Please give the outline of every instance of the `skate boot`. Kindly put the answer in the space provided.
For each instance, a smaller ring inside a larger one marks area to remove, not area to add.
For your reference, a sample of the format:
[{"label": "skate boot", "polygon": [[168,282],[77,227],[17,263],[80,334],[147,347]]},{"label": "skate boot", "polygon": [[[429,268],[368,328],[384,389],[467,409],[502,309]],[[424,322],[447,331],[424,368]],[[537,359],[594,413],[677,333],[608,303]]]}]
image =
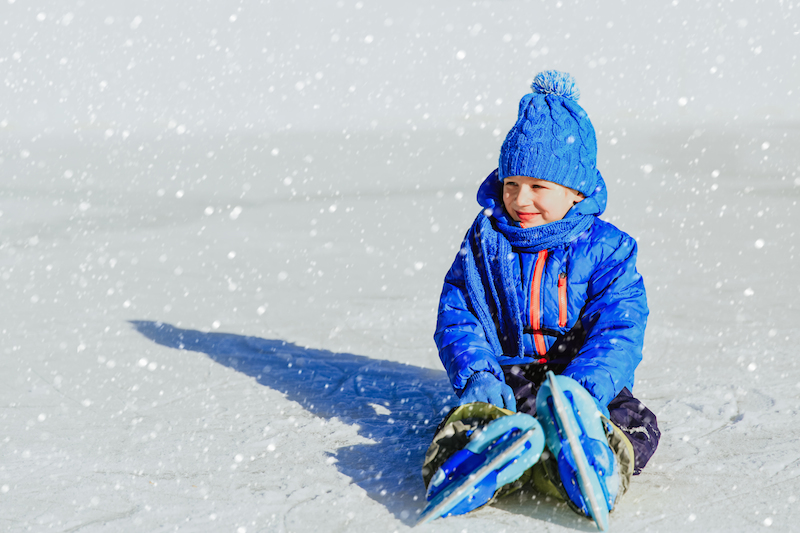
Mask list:
[{"label": "skate boot", "polygon": [[548,371],[548,377],[539,389],[536,402],[537,416],[545,432],[547,447],[557,462],[558,475],[571,507],[577,512],[593,519],[601,531],[608,530],[608,513],[613,507],[620,489],[620,477],[619,468],[614,454],[609,446],[600,410],[591,395],[577,381],[565,376],[557,376]]},{"label": "skate boot", "polygon": [[517,480],[527,470],[537,462],[544,448],[545,437],[540,423],[532,416],[525,414],[515,414],[494,419],[482,429],[474,433],[466,447],[456,452],[434,473],[429,485],[426,497],[428,504],[421,514],[418,523],[425,523],[436,518],[467,513],[490,502],[500,488]]}]

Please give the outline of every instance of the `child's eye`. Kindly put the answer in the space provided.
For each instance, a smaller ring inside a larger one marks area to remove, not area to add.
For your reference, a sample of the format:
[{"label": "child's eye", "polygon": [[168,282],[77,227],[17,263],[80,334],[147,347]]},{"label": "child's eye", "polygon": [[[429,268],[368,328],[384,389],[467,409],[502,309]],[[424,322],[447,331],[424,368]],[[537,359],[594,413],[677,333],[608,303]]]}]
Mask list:
[{"label": "child's eye", "polygon": [[512,182],[508,181],[510,182],[505,182],[505,186],[510,187],[518,186],[516,182]]}]

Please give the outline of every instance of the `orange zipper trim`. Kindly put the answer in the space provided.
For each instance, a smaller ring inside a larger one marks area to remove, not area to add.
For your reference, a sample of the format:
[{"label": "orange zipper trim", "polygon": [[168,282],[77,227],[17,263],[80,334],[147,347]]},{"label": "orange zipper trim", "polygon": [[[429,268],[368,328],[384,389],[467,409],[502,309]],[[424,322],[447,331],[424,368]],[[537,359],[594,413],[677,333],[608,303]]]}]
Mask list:
[{"label": "orange zipper trim", "polygon": [[530,316],[530,321],[531,327],[534,331],[533,336],[536,350],[539,355],[546,355],[546,349],[543,334],[539,331],[541,327],[540,306],[540,295],[542,275],[548,254],[548,250],[541,250],[538,254],[537,260],[535,265],[531,291]]},{"label": "orange zipper trim", "polygon": [[566,273],[560,273],[558,281],[558,294],[559,316],[559,321],[558,323],[560,327],[565,327],[567,324],[567,278]]}]

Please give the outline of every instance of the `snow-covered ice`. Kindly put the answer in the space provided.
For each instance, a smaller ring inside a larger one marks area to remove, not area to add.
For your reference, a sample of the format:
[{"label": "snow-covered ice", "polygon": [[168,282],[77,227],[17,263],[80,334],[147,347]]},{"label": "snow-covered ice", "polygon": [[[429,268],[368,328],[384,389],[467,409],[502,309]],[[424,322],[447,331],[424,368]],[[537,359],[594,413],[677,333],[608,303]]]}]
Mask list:
[{"label": "snow-covered ice", "polygon": [[[677,1],[658,7],[515,1],[382,3],[366,1],[260,3],[8,1],[0,9],[0,103],[0,274],[3,290],[0,396],[0,528],[13,531],[408,531],[424,504],[419,467],[435,426],[454,400],[431,339],[442,279],[476,210],[475,188],[491,170],[526,84],[539,69],[558,68],[575,73],[599,137],[599,165],[610,188],[609,219],[638,239],[651,312],[635,393],[657,414],[664,435],[656,455],[611,518],[612,531],[792,531],[800,517],[800,381],[795,348],[800,338],[798,259],[800,131],[797,6]],[[430,531],[592,531],[593,524],[527,490],[483,510],[423,526]]]}]

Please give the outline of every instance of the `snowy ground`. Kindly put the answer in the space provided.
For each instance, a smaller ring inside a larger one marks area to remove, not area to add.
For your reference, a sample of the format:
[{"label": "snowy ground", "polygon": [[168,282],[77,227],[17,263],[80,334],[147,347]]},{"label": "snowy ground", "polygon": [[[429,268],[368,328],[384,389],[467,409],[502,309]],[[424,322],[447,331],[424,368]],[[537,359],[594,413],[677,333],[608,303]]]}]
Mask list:
[{"label": "snowy ground", "polygon": [[[434,428],[454,400],[431,341],[441,281],[476,210],[476,186],[493,168],[501,138],[491,131],[514,116],[519,83],[487,123],[432,108],[429,123],[365,124],[343,131],[330,116],[317,127],[271,128],[271,110],[254,127],[204,128],[183,116],[155,132],[146,121],[125,129],[124,114],[65,128],[57,111],[30,116],[54,127],[40,131],[9,108],[0,119],[0,275],[4,283],[0,396],[0,526],[10,531],[408,531],[424,504],[419,467]],[[796,106],[767,121],[757,111],[737,119],[715,119],[726,107],[677,122],[603,114],[603,96],[594,95],[586,109],[598,111],[599,163],[610,189],[608,218],[637,238],[651,309],[644,361],[638,371],[635,392],[658,416],[663,436],[658,452],[611,518],[612,532],[791,530],[800,519],[800,381],[794,347],[800,339],[797,268],[800,186]],[[525,491],[489,508],[419,528],[426,531],[593,531],[593,526],[564,507]],[[82,28],[79,8],[71,25],[51,13],[37,23],[37,9],[28,7],[30,28],[53,19],[68,28]],[[171,95],[166,101],[200,117],[209,107]],[[395,113],[412,112],[414,92],[409,89]],[[140,111],[157,115],[158,102],[150,101]],[[127,27],[135,12],[116,16]],[[364,23],[385,20],[373,12]],[[395,30],[405,22],[395,13]]]},{"label": "snowy ground", "polygon": [[[199,179],[209,169],[190,169],[182,179],[164,178],[179,162],[200,161],[220,141],[203,139],[181,144],[120,143],[109,158],[84,144],[52,141],[24,158],[13,154],[3,163],[8,180],[3,192],[4,368],[0,481],[4,524],[8,529],[226,530],[271,531],[404,530],[412,526],[424,493],[417,469],[440,414],[453,401],[430,340],[441,278],[475,209],[473,188],[492,163],[485,158],[498,142],[494,137],[443,131],[406,135],[389,132],[342,137],[311,134],[270,137],[269,144],[286,148],[251,162],[268,175],[282,158],[297,159],[310,141],[323,156],[307,164],[314,181],[298,179],[287,185],[253,177],[237,168],[252,139],[228,139],[213,163],[232,170],[222,179]],[[661,448],[612,519],[613,531],[748,530],[769,520],[775,529],[790,530],[800,494],[799,387],[793,347],[798,337],[797,282],[793,277],[800,185],[780,172],[800,135],[790,128],[742,132],[727,130],[629,131],[614,144],[601,143],[601,154],[630,154],[605,164],[612,200],[609,217],[637,237],[652,310],[645,359],[638,372],[636,392],[657,414],[664,433]],[[534,527],[550,531],[591,530],[591,523],[575,520],[568,510],[525,494],[473,515],[429,525],[431,531],[498,531]],[[412,155],[387,166],[379,154],[402,150]],[[348,164],[360,164],[359,177],[347,176]],[[159,165],[144,171],[157,149]]]}]

